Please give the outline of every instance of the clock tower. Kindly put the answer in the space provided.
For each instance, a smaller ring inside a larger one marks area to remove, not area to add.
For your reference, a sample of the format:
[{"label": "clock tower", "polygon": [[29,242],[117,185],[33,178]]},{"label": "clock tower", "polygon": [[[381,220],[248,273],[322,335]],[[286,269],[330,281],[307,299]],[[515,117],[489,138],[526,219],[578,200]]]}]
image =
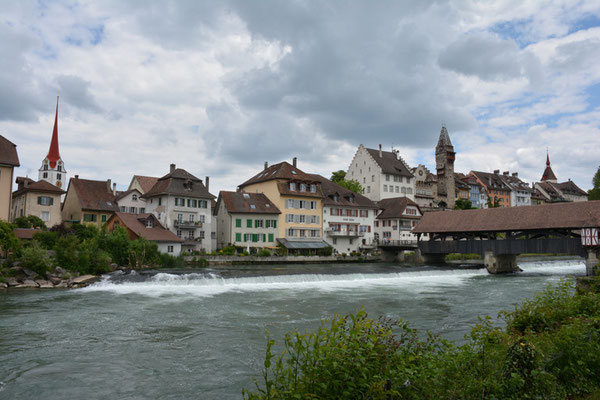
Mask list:
[{"label": "clock tower", "polygon": [[39,175],[38,180],[44,180],[64,190],[66,179],[66,171],[64,167],[64,164],[60,156],[58,138],[58,102],[59,98],[57,95],[57,101],[54,125],[50,146],[47,156],[45,157],[39,170]]}]

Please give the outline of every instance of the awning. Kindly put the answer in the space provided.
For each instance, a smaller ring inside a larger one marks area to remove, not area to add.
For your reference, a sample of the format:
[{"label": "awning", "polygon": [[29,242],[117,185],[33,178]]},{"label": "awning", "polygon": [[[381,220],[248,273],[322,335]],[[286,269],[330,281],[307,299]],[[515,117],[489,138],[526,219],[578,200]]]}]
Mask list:
[{"label": "awning", "polygon": [[323,241],[303,241],[297,240],[279,239],[278,237],[277,241],[281,244],[288,249],[317,249],[330,247],[330,245]]}]

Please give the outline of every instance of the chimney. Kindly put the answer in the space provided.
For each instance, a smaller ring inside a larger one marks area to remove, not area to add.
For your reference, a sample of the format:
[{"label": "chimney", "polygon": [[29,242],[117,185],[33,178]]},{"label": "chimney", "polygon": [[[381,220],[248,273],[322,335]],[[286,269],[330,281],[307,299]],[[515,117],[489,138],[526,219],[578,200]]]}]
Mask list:
[{"label": "chimney", "polygon": [[379,157],[382,158],[382,146],[383,145],[379,144]]},{"label": "chimney", "polygon": [[174,172],[176,168],[176,164],[172,163],[171,165],[170,163],[170,173]]},{"label": "chimney", "polygon": [[79,175],[75,175],[74,177],[75,179],[79,179]]},{"label": "chimney", "polygon": [[111,179],[108,179],[106,183],[107,183],[107,191],[109,191],[110,193],[111,189]]},{"label": "chimney", "polygon": [[294,157],[293,160],[293,166],[296,167],[297,167],[297,157]]},{"label": "chimney", "polygon": [[513,171],[512,176],[517,178],[518,176],[518,172],[514,172]]},{"label": "chimney", "polygon": [[117,184],[115,183],[113,183],[112,188],[113,195],[116,196],[116,188]]},{"label": "chimney", "polygon": [[509,176],[509,171],[503,171],[503,175],[505,176]]},{"label": "chimney", "polygon": [[492,172],[496,175],[498,175],[500,172],[500,170],[495,170]]},{"label": "chimney", "polygon": [[268,169],[268,163],[266,160],[264,163],[264,170]]},{"label": "chimney", "polygon": [[209,176],[206,176],[205,179],[205,186],[208,192],[209,190]]}]

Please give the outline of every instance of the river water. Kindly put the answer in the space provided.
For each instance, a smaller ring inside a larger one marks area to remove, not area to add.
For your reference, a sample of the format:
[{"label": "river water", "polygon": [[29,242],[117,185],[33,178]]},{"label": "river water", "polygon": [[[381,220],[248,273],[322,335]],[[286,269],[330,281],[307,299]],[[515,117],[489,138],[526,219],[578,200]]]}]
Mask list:
[{"label": "river water", "polygon": [[0,399],[240,399],[242,387],[252,388],[252,379],[260,374],[265,348],[265,329],[280,343],[284,333],[294,329],[302,331],[316,329],[320,319],[356,311],[362,306],[373,317],[380,315],[408,320],[413,328],[430,330],[452,340],[461,341],[480,315],[496,316],[501,309],[513,309],[515,304],[564,277],[585,275],[585,264],[580,260],[521,262],[522,273],[492,277],[483,269],[416,267],[409,268],[391,264],[248,266],[168,273],[114,274],[87,288],[67,290],[16,290],[0,291]]}]

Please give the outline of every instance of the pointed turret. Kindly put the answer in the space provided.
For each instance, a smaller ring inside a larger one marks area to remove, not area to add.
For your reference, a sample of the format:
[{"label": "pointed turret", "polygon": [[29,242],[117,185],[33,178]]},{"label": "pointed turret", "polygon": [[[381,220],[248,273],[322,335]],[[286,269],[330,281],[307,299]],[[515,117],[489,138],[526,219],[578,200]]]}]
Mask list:
[{"label": "pointed turret", "polygon": [[541,179],[542,182],[557,182],[557,178],[553,171],[552,171],[550,162],[549,158],[549,154],[547,150],[547,157],[546,166]]},{"label": "pointed turret", "polygon": [[56,108],[54,125],[52,137],[50,146],[49,151],[46,157],[48,159],[51,170],[55,168],[58,160],[60,160],[59,146],[58,141],[58,105],[59,97],[57,94],[57,101]]},{"label": "pointed turret", "polygon": [[446,207],[453,208],[455,203],[455,187],[454,170],[455,152],[445,125],[443,124],[435,151],[437,179],[437,192],[436,201],[440,204],[444,203]]}]

